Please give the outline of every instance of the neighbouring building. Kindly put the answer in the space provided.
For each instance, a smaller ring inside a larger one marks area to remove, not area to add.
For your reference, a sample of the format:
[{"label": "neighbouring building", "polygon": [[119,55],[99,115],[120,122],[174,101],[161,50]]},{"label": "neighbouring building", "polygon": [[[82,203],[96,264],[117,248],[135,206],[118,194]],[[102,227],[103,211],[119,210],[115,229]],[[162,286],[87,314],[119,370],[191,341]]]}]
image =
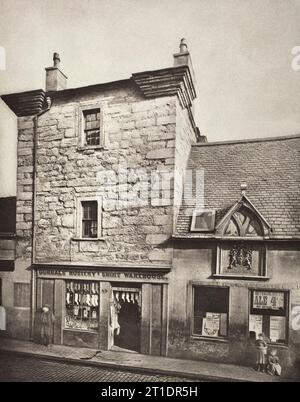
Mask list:
[{"label": "neighbouring building", "polygon": [[258,333],[263,332],[272,347],[277,348],[284,364],[293,371],[300,359],[300,267],[299,152],[300,136],[212,143],[202,136],[194,121],[195,78],[187,43],[182,39],[179,53],[174,54],[174,67],[133,74],[129,79],[67,90],[67,78],[60,69],[59,55],[55,52],[53,67],[46,68],[46,89],[1,96],[18,117],[18,152],[15,238],[7,243],[11,251],[6,273],[0,272],[2,283],[2,303],[7,313],[6,336],[22,339],[35,339],[35,313],[44,305],[49,305],[56,315],[53,343],[104,349],[127,349],[147,354],[228,362],[249,363],[251,359],[251,346]]}]

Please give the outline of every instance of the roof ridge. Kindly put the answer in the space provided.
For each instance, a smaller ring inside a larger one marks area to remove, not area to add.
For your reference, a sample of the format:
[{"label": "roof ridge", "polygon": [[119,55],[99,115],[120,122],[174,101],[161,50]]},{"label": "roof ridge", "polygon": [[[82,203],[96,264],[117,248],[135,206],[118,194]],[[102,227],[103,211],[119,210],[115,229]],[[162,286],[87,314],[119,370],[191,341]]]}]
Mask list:
[{"label": "roof ridge", "polygon": [[243,143],[262,142],[277,141],[281,141],[300,138],[300,133],[298,134],[293,134],[282,136],[264,137],[260,138],[256,138],[238,139],[224,141],[206,142],[197,143],[192,145],[192,147],[196,147],[225,145],[229,145]]}]

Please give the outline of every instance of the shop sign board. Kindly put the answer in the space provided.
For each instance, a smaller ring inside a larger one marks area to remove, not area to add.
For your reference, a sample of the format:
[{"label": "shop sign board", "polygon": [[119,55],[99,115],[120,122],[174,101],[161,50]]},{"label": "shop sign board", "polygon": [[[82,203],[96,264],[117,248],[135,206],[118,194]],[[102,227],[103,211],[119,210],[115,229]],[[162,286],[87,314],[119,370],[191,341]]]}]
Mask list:
[{"label": "shop sign board", "polygon": [[44,268],[37,270],[37,274],[39,278],[67,279],[70,280],[82,279],[87,280],[91,279],[94,280],[126,282],[154,282],[163,283],[168,281],[168,278],[166,277],[166,273],[152,272],[129,272],[124,270],[124,272],[118,271],[93,270],[87,269],[88,270],[76,269]]}]

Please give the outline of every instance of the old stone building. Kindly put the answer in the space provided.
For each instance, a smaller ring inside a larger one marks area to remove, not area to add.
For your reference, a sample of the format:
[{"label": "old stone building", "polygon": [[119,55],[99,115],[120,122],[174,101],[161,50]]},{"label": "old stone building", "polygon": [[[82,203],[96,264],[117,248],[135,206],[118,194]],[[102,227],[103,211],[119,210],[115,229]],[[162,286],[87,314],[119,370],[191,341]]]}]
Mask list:
[{"label": "old stone building", "polygon": [[293,366],[299,354],[300,337],[292,316],[300,304],[299,229],[299,136],[227,143],[210,143],[201,135],[194,122],[195,79],[187,43],[182,39],[179,53],[174,54],[174,67],[133,74],[130,79],[67,90],[67,78],[60,69],[59,55],[55,53],[53,67],[46,68],[46,89],[1,96],[18,117],[18,147],[16,229],[13,272],[2,273],[2,302],[7,311],[7,336],[24,339],[34,338],[36,312],[44,305],[49,305],[55,314],[54,343],[105,349],[123,348],[147,354],[233,362],[247,362],[252,338],[264,331],[271,345],[278,348],[288,366]]}]

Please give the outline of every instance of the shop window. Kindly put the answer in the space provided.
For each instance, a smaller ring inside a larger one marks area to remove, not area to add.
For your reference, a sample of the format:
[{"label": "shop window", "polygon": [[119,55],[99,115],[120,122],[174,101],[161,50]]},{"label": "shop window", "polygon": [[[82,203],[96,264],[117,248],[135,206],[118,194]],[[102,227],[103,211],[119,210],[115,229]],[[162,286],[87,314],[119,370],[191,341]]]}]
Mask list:
[{"label": "shop window", "polygon": [[99,324],[99,282],[70,281],[66,282],[65,302],[66,306],[65,325],[65,329],[73,329],[91,331],[97,331]]},{"label": "shop window", "polygon": [[195,286],[193,289],[193,306],[194,304],[193,313],[193,335],[212,337],[227,337],[228,333],[229,296],[229,289],[221,287]]},{"label": "shop window", "polygon": [[287,342],[288,298],[288,293],[280,291],[258,290],[252,290],[250,293],[250,304],[249,327],[249,335],[250,339],[256,339],[260,333],[263,333],[267,341],[273,343],[281,343],[285,344]]},{"label": "shop window", "polygon": [[215,211],[213,210],[195,210],[193,213],[191,225],[191,231],[202,232],[210,232],[214,231],[215,223]]}]

